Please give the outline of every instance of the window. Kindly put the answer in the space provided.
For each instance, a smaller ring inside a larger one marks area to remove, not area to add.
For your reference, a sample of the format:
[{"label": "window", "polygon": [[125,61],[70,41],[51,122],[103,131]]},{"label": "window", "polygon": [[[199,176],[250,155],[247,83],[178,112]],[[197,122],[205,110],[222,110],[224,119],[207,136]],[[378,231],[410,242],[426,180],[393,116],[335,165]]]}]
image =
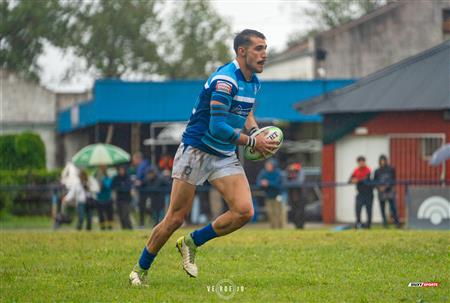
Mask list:
[{"label": "window", "polygon": [[450,8],[446,8],[442,10],[442,29],[444,41],[450,38]]},{"label": "window", "polygon": [[422,155],[423,159],[429,160],[437,149],[440,148],[444,141],[440,138],[427,137],[429,138],[421,138],[421,147]]}]

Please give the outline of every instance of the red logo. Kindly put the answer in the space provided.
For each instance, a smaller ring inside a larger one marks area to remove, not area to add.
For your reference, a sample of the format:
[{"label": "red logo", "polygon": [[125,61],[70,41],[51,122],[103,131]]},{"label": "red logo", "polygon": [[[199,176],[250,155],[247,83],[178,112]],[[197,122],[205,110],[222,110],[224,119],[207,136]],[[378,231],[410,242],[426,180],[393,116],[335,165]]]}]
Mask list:
[{"label": "red logo", "polygon": [[227,82],[223,81],[217,81],[216,87],[216,91],[221,92],[223,92],[227,94],[231,94],[232,88],[231,84]]},{"label": "red logo", "polygon": [[438,287],[439,285],[439,283],[437,282],[423,282],[422,287]]}]

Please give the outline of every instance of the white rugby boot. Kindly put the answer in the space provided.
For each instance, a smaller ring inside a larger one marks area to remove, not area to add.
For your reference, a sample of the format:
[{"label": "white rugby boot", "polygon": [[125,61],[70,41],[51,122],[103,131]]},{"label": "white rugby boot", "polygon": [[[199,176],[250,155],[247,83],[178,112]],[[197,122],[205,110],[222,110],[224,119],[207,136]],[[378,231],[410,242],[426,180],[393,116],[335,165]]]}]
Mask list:
[{"label": "white rugby boot", "polygon": [[148,275],[148,270],[145,270],[140,267],[139,264],[136,264],[133,269],[129,276],[129,281],[132,286],[143,287],[148,287],[148,281],[147,277]]},{"label": "white rugby boot", "polygon": [[179,238],[176,243],[176,246],[182,258],[182,264],[183,268],[190,277],[196,278],[198,275],[198,269],[195,263],[195,256],[197,248],[191,236],[187,235]]}]

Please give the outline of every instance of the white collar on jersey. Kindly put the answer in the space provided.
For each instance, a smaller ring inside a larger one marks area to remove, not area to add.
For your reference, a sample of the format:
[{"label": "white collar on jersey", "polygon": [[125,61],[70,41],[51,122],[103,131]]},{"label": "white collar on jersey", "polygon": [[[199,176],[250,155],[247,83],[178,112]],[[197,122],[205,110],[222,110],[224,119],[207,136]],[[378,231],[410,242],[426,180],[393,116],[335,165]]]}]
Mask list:
[{"label": "white collar on jersey", "polygon": [[237,69],[241,69],[240,68],[239,64],[236,59],[235,59],[232,61],[234,65],[235,65]]}]

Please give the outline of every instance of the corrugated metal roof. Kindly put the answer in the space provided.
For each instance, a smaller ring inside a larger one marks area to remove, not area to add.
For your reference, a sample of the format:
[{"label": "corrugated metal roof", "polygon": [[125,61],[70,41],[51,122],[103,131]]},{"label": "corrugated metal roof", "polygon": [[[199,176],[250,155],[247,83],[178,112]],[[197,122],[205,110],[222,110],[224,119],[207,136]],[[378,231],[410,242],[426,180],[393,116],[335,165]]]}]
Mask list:
[{"label": "corrugated metal roof", "polygon": [[450,40],[435,47],[390,66],[364,78],[355,83],[340,90],[305,101],[303,100],[295,105],[296,109],[306,114],[342,113],[396,111],[427,110],[441,110],[450,109]]}]

